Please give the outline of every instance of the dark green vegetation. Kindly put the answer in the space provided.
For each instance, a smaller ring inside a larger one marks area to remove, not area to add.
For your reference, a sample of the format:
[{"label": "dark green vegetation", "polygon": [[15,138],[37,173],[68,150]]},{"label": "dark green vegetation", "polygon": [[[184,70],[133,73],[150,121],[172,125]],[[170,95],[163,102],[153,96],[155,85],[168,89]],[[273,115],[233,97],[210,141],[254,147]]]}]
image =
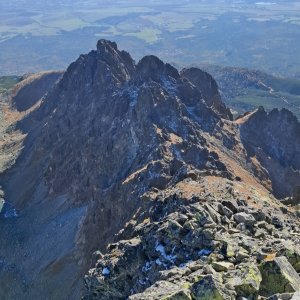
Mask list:
[{"label": "dark green vegetation", "polygon": [[236,113],[240,114],[254,109],[259,106],[263,106],[268,110],[275,108],[286,108],[290,110],[300,118],[300,80],[298,79],[282,78],[276,77],[260,71],[252,70],[241,68],[224,67],[213,65],[201,65],[200,67],[211,74],[216,80],[222,93],[222,97],[228,106],[232,108]]},{"label": "dark green vegetation", "polygon": [[21,80],[21,77],[19,76],[4,76],[0,77],[0,93],[4,92],[12,87]]},{"label": "dark green vegetation", "polygon": [[20,74],[50,69],[63,69],[80,54],[90,50],[99,38],[107,38],[117,41],[121,48],[128,49],[136,59],[150,53],[158,56],[167,61],[183,65],[202,62],[224,65],[261,69],[270,73],[290,77],[299,77],[300,63],[300,2],[290,1],[270,2],[221,0],[211,1],[197,1],[193,0],[183,1],[161,1],[153,0],[142,2],[137,0],[119,1],[92,0],[82,1],[60,1],[42,2],[31,0],[22,2],[14,0],[0,2],[0,73],[4,75],[11,74]]}]

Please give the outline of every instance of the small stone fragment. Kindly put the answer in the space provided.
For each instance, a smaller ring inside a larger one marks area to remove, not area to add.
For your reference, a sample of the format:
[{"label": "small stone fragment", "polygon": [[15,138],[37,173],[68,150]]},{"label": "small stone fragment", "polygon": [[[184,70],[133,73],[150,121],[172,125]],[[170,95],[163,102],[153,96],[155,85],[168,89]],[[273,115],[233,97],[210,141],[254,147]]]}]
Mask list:
[{"label": "small stone fragment", "polygon": [[256,221],[254,217],[250,214],[248,214],[244,212],[240,212],[234,215],[234,219],[238,224],[243,223],[247,225],[253,225]]},{"label": "small stone fragment", "polygon": [[218,272],[226,271],[234,269],[234,264],[230,262],[213,262],[212,265],[214,269]]}]

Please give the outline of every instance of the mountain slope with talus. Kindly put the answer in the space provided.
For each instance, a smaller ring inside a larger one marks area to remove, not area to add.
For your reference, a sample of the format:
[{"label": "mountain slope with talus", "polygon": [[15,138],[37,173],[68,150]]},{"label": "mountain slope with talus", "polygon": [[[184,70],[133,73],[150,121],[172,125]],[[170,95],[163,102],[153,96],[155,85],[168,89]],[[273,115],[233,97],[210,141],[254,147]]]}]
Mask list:
[{"label": "mountain slope with talus", "polygon": [[300,107],[299,104],[300,99],[299,95],[300,91],[300,83],[299,79],[293,78],[287,78],[277,77],[257,70],[253,70],[245,68],[225,67],[215,65],[201,64],[197,66],[212,75],[218,83],[222,97],[226,104],[228,106],[232,109],[235,116],[255,109],[260,106],[263,106],[268,112],[275,108],[285,108],[291,111],[299,118]]},{"label": "mountain slope with talus", "polygon": [[[173,67],[154,56],[146,56],[136,63],[127,52],[119,50],[114,42],[99,40],[97,49],[79,57],[56,82],[51,82],[45,94],[29,108],[30,99],[26,99],[26,111],[22,105],[22,96],[18,97],[18,107],[7,107],[10,124],[6,129],[8,137],[17,135],[16,159],[1,175],[4,200],[14,207],[18,216],[10,219],[2,217],[0,238],[7,242],[0,245],[0,253],[4,266],[0,271],[0,276],[6,284],[0,293],[7,299],[79,299],[81,294],[87,299],[200,299],[204,289],[217,297],[208,299],[234,299],[240,296],[256,299],[258,295],[269,296],[274,292],[264,282],[270,257],[293,272],[294,281],[289,283],[290,289],[282,288],[284,292],[295,292],[300,285],[297,273],[300,256],[294,246],[299,242],[297,206],[287,207],[274,197],[290,197],[298,182],[299,168],[295,155],[300,144],[296,137],[289,146],[290,139],[274,129],[286,111],[277,111],[278,117],[265,113],[265,123],[260,121],[260,109],[233,122],[230,112],[222,102],[217,85],[211,76],[200,70],[184,70],[180,73]],[[297,135],[299,124],[298,119],[287,118],[283,126],[289,138]],[[278,156],[266,142],[269,137],[277,141]],[[268,128],[260,139],[255,133],[263,128]],[[274,163],[267,164],[263,157],[271,156]],[[235,285],[236,278],[245,278],[245,282]],[[16,282],[14,290],[9,287],[10,279]],[[276,170],[281,172],[280,180],[275,176]],[[11,103],[15,104],[16,94],[12,96]],[[254,278],[245,276],[255,273]]]}]

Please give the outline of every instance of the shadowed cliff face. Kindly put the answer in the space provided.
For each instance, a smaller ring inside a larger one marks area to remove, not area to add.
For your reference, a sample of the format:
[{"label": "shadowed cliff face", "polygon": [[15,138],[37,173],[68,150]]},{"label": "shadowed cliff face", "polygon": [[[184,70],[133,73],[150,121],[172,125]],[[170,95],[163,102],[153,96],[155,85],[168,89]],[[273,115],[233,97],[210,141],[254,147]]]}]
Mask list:
[{"label": "shadowed cliff face", "polygon": [[268,171],[272,184],[274,193],[276,197],[281,198],[286,197],[291,195],[293,190],[300,181],[300,125],[298,120],[290,111],[283,109],[280,111],[276,109],[267,114],[263,108],[259,108],[256,112],[255,111],[241,127],[241,139],[250,157],[256,157],[263,167]]},{"label": "shadowed cliff face", "polygon": [[18,111],[25,111],[33,107],[53,86],[59,79],[62,76],[63,72],[57,71],[50,71],[46,72],[42,72],[37,74],[30,75],[19,83],[13,88],[12,95],[13,103]]},{"label": "shadowed cliff face", "polygon": [[230,111],[222,101],[218,88],[218,86],[214,78],[209,74],[197,68],[191,68],[187,69],[183,69],[181,72],[181,75],[186,78],[200,90],[205,101],[208,107],[211,107],[215,111],[221,116],[226,119],[231,119],[232,121],[233,117]]},{"label": "shadowed cliff face", "polygon": [[[124,236],[130,236],[131,221],[141,218],[143,211],[152,209],[152,202],[156,195],[168,194],[179,185],[178,191],[187,192],[192,199],[194,187],[198,193],[197,181],[208,176],[217,185],[229,181],[260,191],[265,198],[267,184],[261,186],[255,174],[263,174],[265,182],[276,179],[267,175],[262,165],[253,167],[248,161],[250,154],[248,145],[244,148],[242,141],[248,140],[246,127],[252,128],[250,118],[241,125],[231,121],[231,114],[221,100],[214,80],[207,74],[199,70],[185,70],[180,74],[176,69],[153,56],[146,56],[136,64],[127,52],[118,50],[117,44],[101,39],[97,45],[97,49],[79,57],[66,71],[58,82],[53,84],[39,103],[22,113],[14,111],[17,121],[14,134],[20,134],[20,140],[16,151],[18,155],[14,165],[5,172],[1,178],[5,193],[4,197],[19,211],[19,217],[4,225],[1,235],[8,242],[0,247],[0,256],[4,256],[8,266],[17,266],[14,272],[0,274],[6,278],[7,286],[3,294],[7,299],[18,298],[31,299],[42,295],[44,299],[75,299],[79,297],[83,276],[90,266],[92,253],[98,249],[105,250],[108,243],[122,239],[122,234],[116,235],[125,228]],[[283,152],[288,166],[298,168],[289,152]],[[9,283],[12,277],[16,283],[15,289],[10,289]],[[274,155],[274,160],[279,163],[281,158]],[[281,141],[287,145],[288,138]],[[185,186],[186,181],[193,183]],[[255,126],[260,126],[258,120]]]}]

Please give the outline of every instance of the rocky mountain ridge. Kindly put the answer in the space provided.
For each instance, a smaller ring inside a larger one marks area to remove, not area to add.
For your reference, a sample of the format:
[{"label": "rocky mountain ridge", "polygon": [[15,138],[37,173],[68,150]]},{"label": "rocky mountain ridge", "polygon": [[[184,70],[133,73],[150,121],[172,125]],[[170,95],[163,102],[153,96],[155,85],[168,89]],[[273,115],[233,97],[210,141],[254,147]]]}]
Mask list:
[{"label": "rocky mountain ridge", "polygon": [[266,110],[270,111],[275,108],[285,108],[293,112],[299,119],[300,115],[300,96],[300,83],[299,79],[293,78],[276,77],[258,70],[253,70],[245,68],[237,68],[206,64],[199,64],[198,67],[212,75],[217,82],[220,90],[223,101],[232,109],[235,116],[255,109],[260,106],[264,106]]},{"label": "rocky mountain ridge", "polygon": [[[5,116],[9,124],[6,130],[9,139],[13,134],[19,137],[17,146],[3,141],[10,151],[16,151],[16,160],[1,176],[5,200],[11,202],[18,212],[18,217],[8,221],[1,218],[3,225],[0,239],[8,241],[0,247],[4,267],[0,271],[0,278],[7,283],[2,293],[7,298],[31,299],[43,295],[43,299],[78,299],[81,293],[85,299],[205,299],[234,299],[240,297],[255,299],[286,292],[295,293],[300,289],[298,274],[299,254],[296,246],[299,240],[297,201],[288,207],[276,199],[291,196],[298,184],[299,168],[297,159],[299,122],[290,113],[283,110],[267,113],[260,109],[233,122],[230,112],[222,102],[214,79],[203,71],[194,69],[179,71],[153,56],[145,56],[137,65],[127,52],[118,50],[117,45],[111,41],[99,40],[97,49],[79,57],[56,82],[51,81],[41,99],[13,96],[10,103],[18,103],[13,111],[10,107]],[[264,284],[271,261],[287,283],[277,289]],[[33,106],[23,111],[22,99]],[[11,278],[17,283],[13,290],[8,287]],[[80,290],[85,273],[85,289]],[[281,132],[276,129],[283,119]],[[285,275],[287,269],[294,279]],[[234,284],[238,277],[241,281],[239,285]],[[29,95],[33,85],[27,86]],[[276,148],[269,146],[275,141]]]}]

